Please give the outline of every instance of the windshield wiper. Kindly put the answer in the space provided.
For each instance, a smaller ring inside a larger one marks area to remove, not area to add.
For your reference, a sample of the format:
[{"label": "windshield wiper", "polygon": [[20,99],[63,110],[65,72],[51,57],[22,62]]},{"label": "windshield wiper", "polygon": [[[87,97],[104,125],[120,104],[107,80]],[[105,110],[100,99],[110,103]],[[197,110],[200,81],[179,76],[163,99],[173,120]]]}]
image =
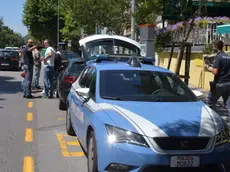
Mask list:
[{"label": "windshield wiper", "polygon": [[107,96],[102,96],[102,98],[107,99],[117,100],[121,100],[123,99],[119,97]]}]

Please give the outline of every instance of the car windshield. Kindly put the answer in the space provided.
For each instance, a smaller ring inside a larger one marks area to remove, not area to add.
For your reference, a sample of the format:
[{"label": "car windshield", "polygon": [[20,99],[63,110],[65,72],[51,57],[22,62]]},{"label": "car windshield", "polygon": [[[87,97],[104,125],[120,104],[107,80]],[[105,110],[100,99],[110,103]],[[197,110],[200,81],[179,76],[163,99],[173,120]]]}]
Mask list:
[{"label": "car windshield", "polygon": [[11,57],[12,56],[17,56],[15,51],[0,51],[0,57],[7,56]]},{"label": "car windshield", "polygon": [[105,70],[100,72],[100,94],[101,98],[107,99],[129,101],[147,101],[154,102],[158,101],[163,102],[188,102],[199,101],[196,97],[188,87],[175,75],[171,73],[159,72],[150,71],[130,70]]},{"label": "car windshield", "polygon": [[76,62],[72,64],[70,70],[71,73],[80,74],[81,72],[85,67],[84,63]]},{"label": "car windshield", "polygon": [[140,54],[140,49],[134,45],[130,43],[124,41],[113,39],[103,39],[101,40],[92,41],[87,43],[86,42],[85,49],[86,51],[89,59],[91,59],[92,56],[97,54],[101,54],[118,55],[126,55],[130,56],[131,55],[135,55],[139,56]]}]

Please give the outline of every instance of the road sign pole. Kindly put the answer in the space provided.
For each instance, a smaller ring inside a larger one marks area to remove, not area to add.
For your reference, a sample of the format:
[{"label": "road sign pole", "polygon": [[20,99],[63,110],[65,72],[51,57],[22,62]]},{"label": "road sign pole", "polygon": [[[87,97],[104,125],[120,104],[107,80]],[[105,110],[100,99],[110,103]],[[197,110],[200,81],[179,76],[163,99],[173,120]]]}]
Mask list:
[{"label": "road sign pole", "polygon": [[135,12],[136,0],[132,0],[132,11],[131,26],[131,39],[135,40],[135,17],[133,15]]},{"label": "road sign pole", "polygon": [[58,1],[58,9],[57,22],[57,46],[59,46],[59,0]]}]

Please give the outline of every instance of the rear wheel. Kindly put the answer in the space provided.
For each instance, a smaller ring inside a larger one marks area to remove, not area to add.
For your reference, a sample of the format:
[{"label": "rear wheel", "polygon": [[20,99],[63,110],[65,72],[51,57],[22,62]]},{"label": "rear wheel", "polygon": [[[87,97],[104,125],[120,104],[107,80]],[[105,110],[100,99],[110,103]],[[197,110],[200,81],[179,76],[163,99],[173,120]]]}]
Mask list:
[{"label": "rear wheel", "polygon": [[59,97],[59,109],[62,110],[66,110],[66,105]]},{"label": "rear wheel", "polygon": [[88,138],[88,157],[87,155],[88,159],[87,163],[88,167],[88,172],[98,172],[98,167],[97,156],[97,152],[96,139],[94,133],[94,131],[91,131]]},{"label": "rear wheel", "polygon": [[73,129],[72,125],[71,116],[69,112],[69,110],[68,108],[66,115],[66,128],[67,134],[71,136],[75,136],[76,135]]}]

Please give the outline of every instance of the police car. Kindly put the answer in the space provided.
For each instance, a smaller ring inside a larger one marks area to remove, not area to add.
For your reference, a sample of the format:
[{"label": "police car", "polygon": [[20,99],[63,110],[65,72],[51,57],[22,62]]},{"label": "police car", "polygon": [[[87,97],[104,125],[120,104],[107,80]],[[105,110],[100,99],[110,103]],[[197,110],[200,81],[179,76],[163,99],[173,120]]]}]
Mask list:
[{"label": "police car", "polygon": [[67,103],[66,128],[69,135],[77,135],[80,142],[88,157],[88,172],[107,171],[117,171],[121,172],[130,171],[134,172],[163,171],[173,170],[176,171],[202,171],[207,170],[218,171],[223,170],[223,164],[228,164],[230,160],[229,130],[227,125],[217,113],[212,110],[195,96],[195,94],[173,73],[166,69],[147,64],[146,65],[144,60],[137,57],[132,57],[126,62],[122,62],[106,55],[98,55],[95,59],[90,61],[77,80],[72,86]]}]

